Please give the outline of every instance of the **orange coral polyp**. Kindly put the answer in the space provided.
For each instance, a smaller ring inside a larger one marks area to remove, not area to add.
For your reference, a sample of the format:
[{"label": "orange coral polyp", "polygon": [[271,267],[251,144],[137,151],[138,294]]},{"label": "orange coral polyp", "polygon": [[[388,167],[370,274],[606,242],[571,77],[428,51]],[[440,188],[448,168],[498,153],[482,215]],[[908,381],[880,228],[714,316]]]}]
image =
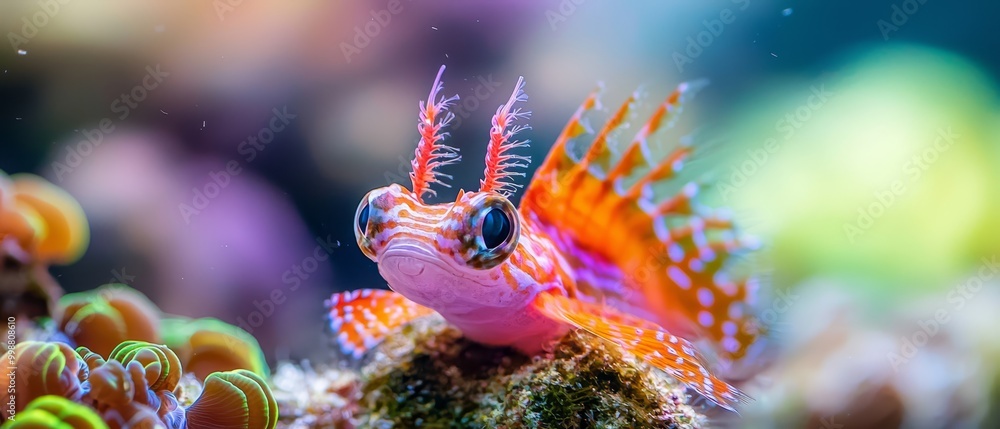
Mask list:
[{"label": "orange coral polyp", "polygon": [[62,315],[59,321],[59,328],[78,345],[84,346],[103,356],[107,356],[121,343],[128,340],[137,340],[155,343],[160,342],[159,319],[159,310],[141,293],[122,285],[105,285],[95,291],[84,292],[66,295],[61,301],[63,308]]},{"label": "orange coral polyp", "polygon": [[39,262],[64,264],[73,262],[81,256],[89,241],[89,227],[82,209],[76,200],[67,193],[41,177],[30,174],[18,174],[8,178],[0,171],[0,240],[11,238],[15,239],[19,245],[34,256]]},{"label": "orange coral polyp", "polygon": [[43,260],[58,263],[69,263],[79,259],[86,247],[89,240],[89,227],[82,209],[77,201],[66,192],[40,177],[32,174],[19,174],[13,176],[13,197],[18,203],[31,207],[45,226],[44,234],[37,238],[37,247],[38,257]]}]

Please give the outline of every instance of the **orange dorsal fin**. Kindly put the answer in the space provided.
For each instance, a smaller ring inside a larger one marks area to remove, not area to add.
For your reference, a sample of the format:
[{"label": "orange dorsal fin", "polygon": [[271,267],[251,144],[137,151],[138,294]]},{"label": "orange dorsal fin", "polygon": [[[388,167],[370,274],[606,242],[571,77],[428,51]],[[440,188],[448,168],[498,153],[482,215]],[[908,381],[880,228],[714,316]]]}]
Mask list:
[{"label": "orange dorsal fin", "polygon": [[[550,185],[556,184],[576,162],[570,155],[568,148],[569,143],[582,136],[592,132],[583,117],[588,113],[599,108],[598,95],[599,89],[594,89],[581,104],[570,118],[543,162],[535,172],[533,178],[526,191],[525,198],[532,193],[538,194],[543,186],[535,184],[544,182]],[[544,194],[537,196],[544,198]]]},{"label": "orange dorsal fin", "polygon": [[382,341],[395,330],[417,318],[433,314],[433,310],[410,301],[400,294],[391,291],[375,289],[363,289],[333,294],[326,304],[329,322],[338,344],[345,354],[358,358],[368,350]]},{"label": "orange dorsal fin", "polygon": [[561,295],[549,293],[540,293],[532,305],[547,317],[586,331],[600,338],[618,345],[628,352],[664,371],[693,390],[722,407],[733,411],[736,404],[748,401],[749,397],[709,372],[703,359],[690,342],[668,332],[663,328],[642,319],[636,318],[607,307],[586,303]]},{"label": "orange dorsal fin", "polygon": [[612,160],[613,155],[608,144],[611,133],[619,129],[624,125],[629,114],[633,110],[637,95],[633,94],[626,99],[615,113],[611,116],[597,135],[590,147],[580,162],[573,166],[574,170],[586,170],[591,164],[595,164],[599,167],[605,169],[609,167]]},{"label": "orange dorsal fin", "polygon": [[[681,84],[657,109],[617,159],[604,160],[611,156],[606,138],[609,132],[620,125],[632,102],[631,96],[603,128],[584,157],[576,160],[565,146],[567,140],[580,137],[580,117],[596,104],[589,97],[570,121],[557,143],[529,185],[521,202],[520,212],[541,231],[557,231],[571,240],[557,243],[581,278],[590,278],[595,265],[605,264],[617,267],[621,275],[612,282],[607,275],[581,288],[581,293],[623,304],[618,307],[653,317],[658,324],[686,332],[693,332],[711,341],[722,358],[732,360],[742,357],[760,334],[746,303],[752,297],[745,280],[727,277],[729,256],[745,251],[749,244],[736,233],[731,220],[697,203],[698,183],[676,183],[685,161],[698,147],[683,138],[661,158],[654,158],[649,142],[657,132],[673,127],[685,104],[703,83]],[[656,195],[659,185],[670,183],[678,190],[669,195]]]}]

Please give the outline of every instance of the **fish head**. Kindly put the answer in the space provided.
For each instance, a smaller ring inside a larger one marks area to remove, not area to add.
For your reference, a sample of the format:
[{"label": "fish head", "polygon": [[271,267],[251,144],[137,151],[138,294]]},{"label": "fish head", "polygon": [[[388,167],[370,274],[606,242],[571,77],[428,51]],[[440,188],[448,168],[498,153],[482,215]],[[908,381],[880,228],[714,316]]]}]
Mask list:
[{"label": "fish head", "polygon": [[518,248],[521,231],[521,220],[515,206],[503,195],[496,192],[460,192],[455,202],[439,204],[425,204],[413,192],[397,184],[369,191],[357,208],[355,227],[357,243],[365,255],[378,264],[380,273],[393,290],[420,304],[430,307],[443,314],[469,314],[489,308],[502,308],[516,305],[518,300],[531,299],[522,292],[523,273],[509,260]]}]

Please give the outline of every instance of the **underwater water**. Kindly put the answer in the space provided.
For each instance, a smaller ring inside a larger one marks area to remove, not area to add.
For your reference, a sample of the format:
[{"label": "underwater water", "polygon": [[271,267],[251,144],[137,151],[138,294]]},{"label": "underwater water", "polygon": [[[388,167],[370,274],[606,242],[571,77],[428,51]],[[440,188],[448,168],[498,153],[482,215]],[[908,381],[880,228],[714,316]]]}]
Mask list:
[{"label": "underwater water", "polygon": [[923,0],[823,2],[742,0],[613,2],[598,0],[271,2],[236,0],[162,2],[39,0],[0,3],[0,28],[9,47],[0,51],[0,316],[8,323],[0,367],[0,428],[519,428],[1000,428],[1000,166],[1000,37],[994,29],[1000,6],[988,2]]}]

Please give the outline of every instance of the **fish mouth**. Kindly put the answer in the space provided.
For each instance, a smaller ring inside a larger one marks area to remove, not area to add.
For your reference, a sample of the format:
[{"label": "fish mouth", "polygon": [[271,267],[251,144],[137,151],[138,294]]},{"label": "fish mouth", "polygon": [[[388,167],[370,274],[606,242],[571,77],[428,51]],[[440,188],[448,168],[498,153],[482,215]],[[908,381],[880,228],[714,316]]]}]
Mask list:
[{"label": "fish mouth", "polygon": [[424,246],[413,243],[398,243],[385,250],[378,258],[377,263],[381,266],[388,267],[406,276],[418,276],[424,273],[427,268],[437,268],[438,270],[451,272],[452,271],[445,261],[441,260],[440,255]]},{"label": "fish mouth", "polygon": [[396,242],[382,252],[377,259],[380,274],[389,284],[390,288],[417,303],[435,309],[450,318],[466,318],[478,315],[484,308],[490,308],[479,300],[470,298],[470,292],[475,296],[475,291],[487,289],[477,279],[471,278],[455,267],[438,252],[422,243],[410,242]]},{"label": "fish mouth", "polygon": [[378,260],[379,271],[393,290],[420,304],[434,308],[438,305],[445,305],[454,302],[456,298],[454,288],[459,276],[453,268],[446,261],[442,260],[440,254],[419,243],[398,242],[394,244],[379,255]]}]

